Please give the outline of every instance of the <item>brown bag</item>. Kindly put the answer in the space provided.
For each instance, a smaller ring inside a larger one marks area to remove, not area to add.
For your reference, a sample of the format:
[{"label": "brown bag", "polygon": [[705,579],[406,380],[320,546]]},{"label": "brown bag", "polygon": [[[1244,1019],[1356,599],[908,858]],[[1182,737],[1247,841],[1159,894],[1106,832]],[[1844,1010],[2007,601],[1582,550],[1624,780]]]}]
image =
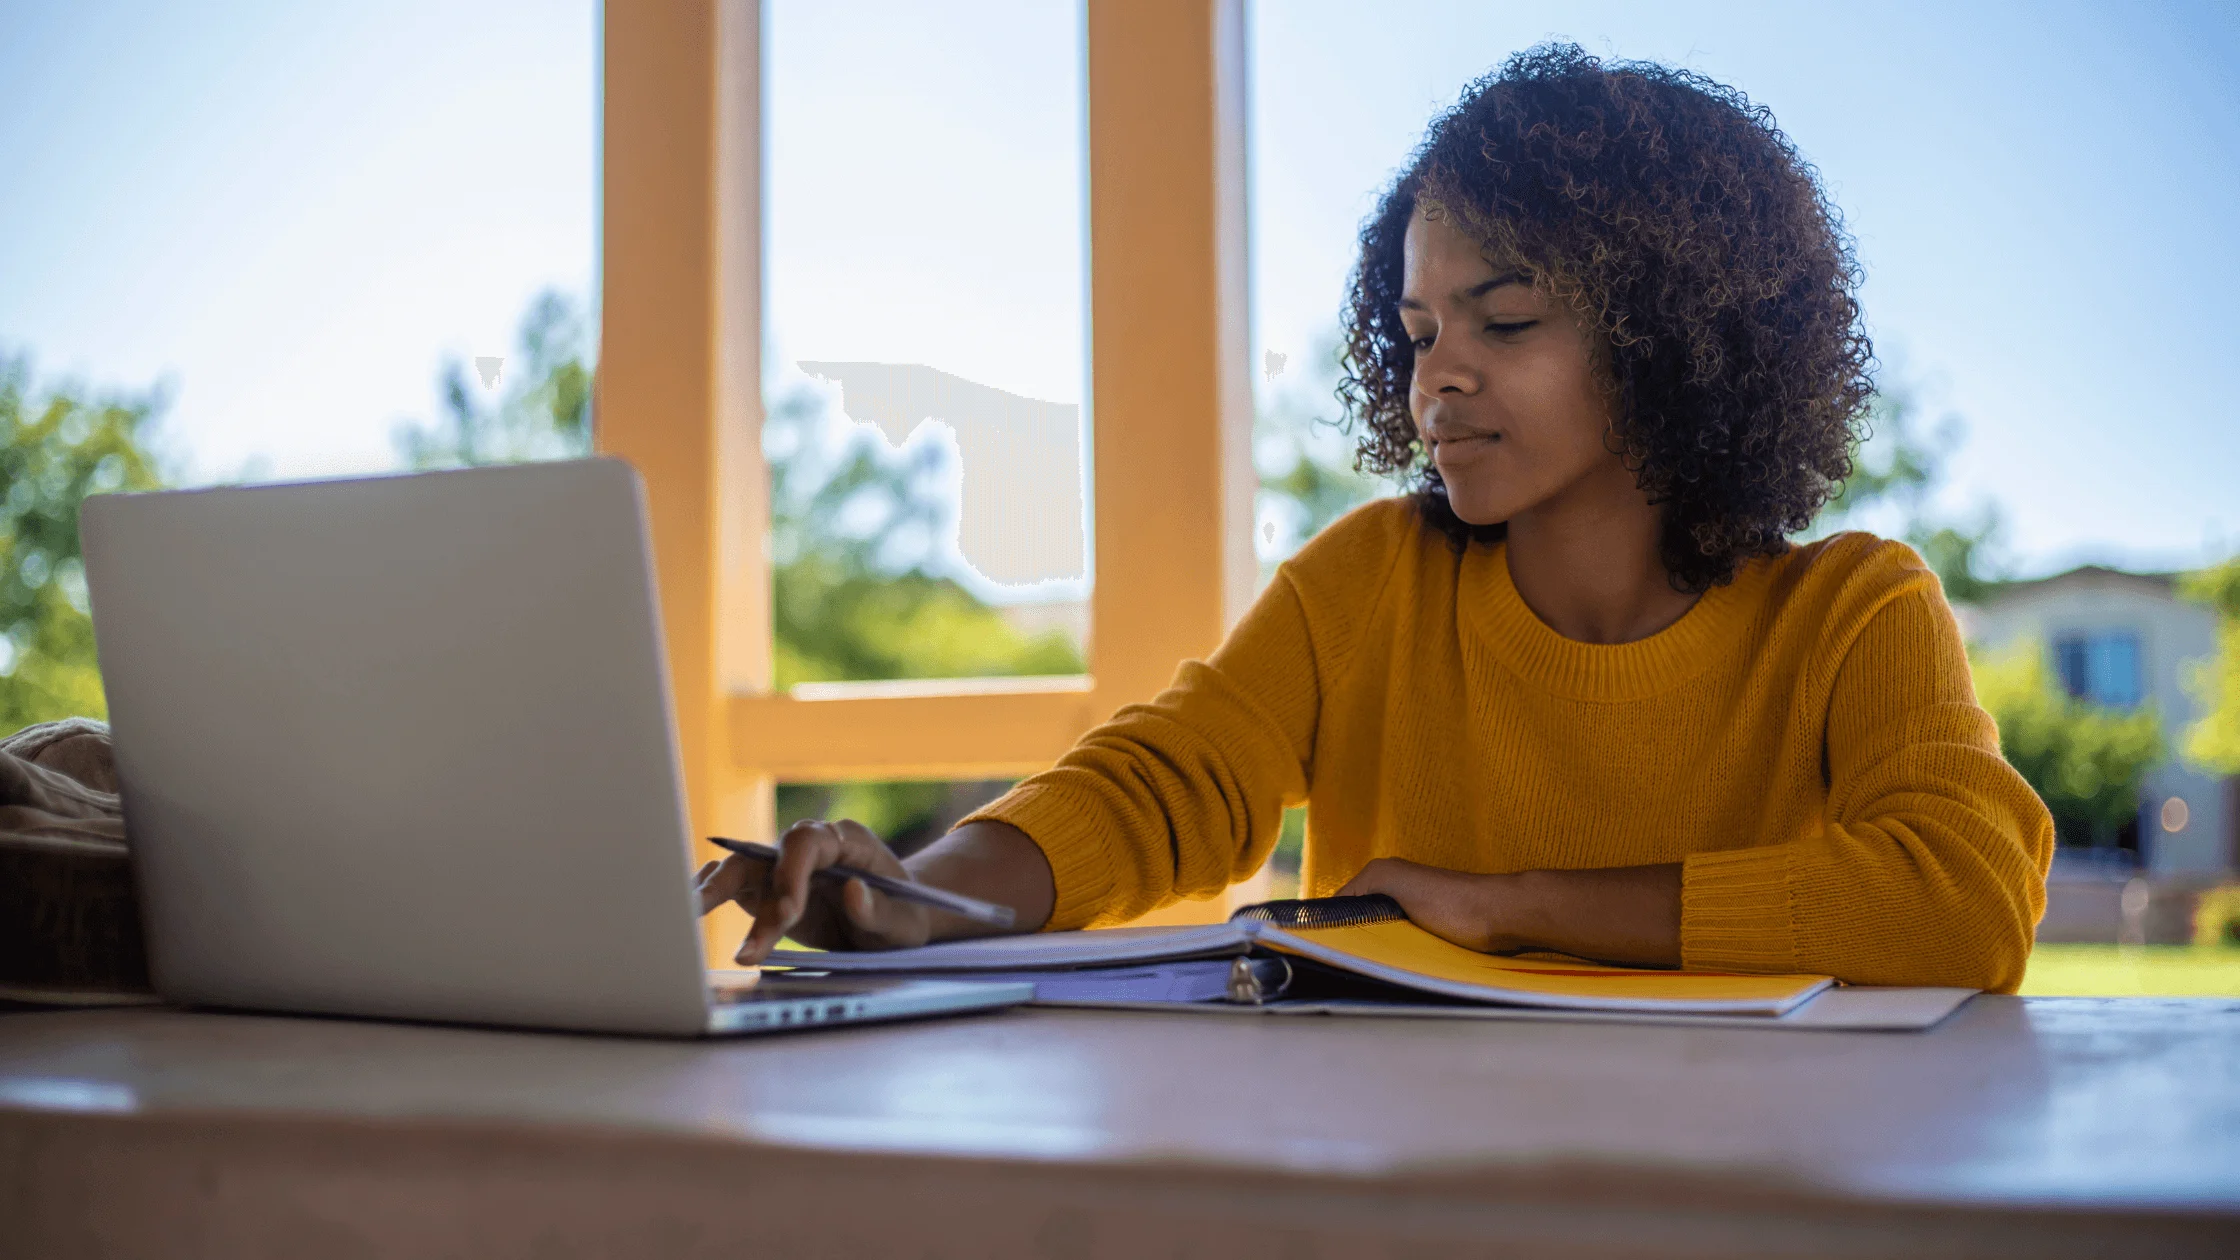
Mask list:
[{"label": "brown bag", "polygon": [[100,722],[76,718],[29,727],[0,741],[0,998],[35,1000],[147,992],[149,983],[108,727]]}]

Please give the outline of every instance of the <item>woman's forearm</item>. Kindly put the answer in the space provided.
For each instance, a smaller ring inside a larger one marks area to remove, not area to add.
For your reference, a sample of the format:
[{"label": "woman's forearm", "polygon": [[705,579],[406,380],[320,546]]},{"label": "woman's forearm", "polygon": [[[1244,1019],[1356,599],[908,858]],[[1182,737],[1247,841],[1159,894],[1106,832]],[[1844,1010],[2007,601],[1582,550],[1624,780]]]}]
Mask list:
[{"label": "woman's forearm", "polygon": [[[1420,924],[1458,943],[1490,952],[1540,948],[1618,963],[1673,966],[1680,964],[1681,866],[1677,864],[1589,870],[1539,870],[1507,875],[1463,875],[1390,858],[1373,862],[1344,892],[1386,891],[1396,896]],[[961,826],[904,863],[917,881],[1012,907],[1018,914],[1014,932],[1037,931],[1047,922],[1055,904],[1054,876],[1046,856],[1026,833],[1005,823],[983,820]],[[954,916],[936,915],[933,939],[951,939],[991,934],[991,929]]]},{"label": "woman's forearm", "polygon": [[1609,962],[1667,966],[1681,965],[1681,864],[1585,870],[1538,870],[1491,878],[1505,882],[1496,919],[1497,929],[1508,937],[1497,949],[1540,948]]},{"label": "woman's forearm", "polygon": [[1383,893],[1397,899],[1414,922],[1446,940],[1487,953],[1545,949],[1613,963],[1659,966],[1679,966],[1682,868],[1679,864],[1576,870],[1538,870],[1507,874],[1468,874],[1394,858],[1373,859],[1339,894]]},{"label": "woman's forearm", "polygon": [[[1013,908],[1018,917],[1013,932],[1034,932],[1048,922],[1056,901],[1053,872],[1040,847],[1026,833],[1006,823],[984,820],[962,825],[903,863],[916,881]],[[936,913],[932,927],[934,940],[997,934],[1001,931],[952,915]]]}]

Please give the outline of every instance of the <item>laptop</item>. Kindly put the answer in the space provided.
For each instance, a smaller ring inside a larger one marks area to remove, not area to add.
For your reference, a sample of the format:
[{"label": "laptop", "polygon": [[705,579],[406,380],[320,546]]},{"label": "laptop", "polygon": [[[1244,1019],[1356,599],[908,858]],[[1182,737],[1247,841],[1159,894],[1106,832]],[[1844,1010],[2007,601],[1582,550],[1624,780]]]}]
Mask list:
[{"label": "laptop", "polygon": [[80,512],[84,557],[153,981],[160,994],[182,1004],[651,1035],[734,1034],[983,1010],[1029,1000],[1031,985],[804,978],[705,971],[691,879],[693,864],[641,482],[626,463],[598,459],[346,480],[89,497]]}]

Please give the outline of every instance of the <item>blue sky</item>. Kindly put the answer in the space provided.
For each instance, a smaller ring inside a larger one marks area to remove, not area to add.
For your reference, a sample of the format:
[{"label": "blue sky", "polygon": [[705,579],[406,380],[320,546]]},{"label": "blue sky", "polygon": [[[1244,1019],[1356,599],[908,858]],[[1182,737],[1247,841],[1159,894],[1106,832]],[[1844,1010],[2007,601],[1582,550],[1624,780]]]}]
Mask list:
[{"label": "blue sky", "polygon": [[[2240,273],[2240,7],[2227,4],[1882,4],[1866,15],[1816,5],[1271,1],[1254,6],[1254,290],[1257,347],[1301,353],[1333,325],[1357,223],[1434,110],[1509,52],[1551,35],[1603,52],[1678,62],[1738,85],[1768,106],[1822,173],[1857,236],[1877,342],[1935,415],[1957,413],[1968,428],[1942,499],[1954,511],[1997,500],[2016,564],[2034,573],[2086,559],[2179,566],[2240,544],[2240,422],[2229,390]],[[0,1],[0,320],[0,347],[32,354],[40,374],[127,389],[170,383],[169,433],[197,476],[322,474],[386,466],[393,423],[433,412],[439,358],[510,352],[515,320],[541,287],[589,295],[596,261],[596,9],[584,0],[396,0],[379,5]],[[823,5],[777,0],[770,19],[770,294],[773,385],[793,358],[921,362],[1036,398],[1078,402],[1083,371],[1079,17],[1070,4]]]},{"label": "blue sky", "polygon": [[434,376],[441,354],[509,353],[514,325],[532,293],[546,284],[588,294],[594,261],[596,102],[592,6],[551,2],[324,4],[0,0],[0,78],[10,89],[0,120],[0,344],[32,354],[40,372],[121,388],[171,383],[170,433],[201,477],[259,468],[286,476],[384,467],[394,421],[435,411]]},{"label": "blue sky", "polygon": [[2240,231],[2240,4],[1888,2],[1873,5],[1538,2],[1377,5],[1375,22],[1359,4],[1286,0],[1256,6],[1255,317],[1266,345],[1298,344],[1332,318],[1357,224],[1430,115],[1508,52],[1552,35],[1573,38],[1595,53],[1678,63],[1740,87],[1766,106],[1821,173],[1857,238],[1867,313],[1882,356],[1918,385],[1930,418],[1955,412],[1967,426],[1941,505],[1957,513],[1994,499],[2004,508],[2015,562],[2033,572],[2094,558],[2161,566],[2199,562],[2205,549],[2240,548],[2240,410],[2230,389],[2240,332]]}]

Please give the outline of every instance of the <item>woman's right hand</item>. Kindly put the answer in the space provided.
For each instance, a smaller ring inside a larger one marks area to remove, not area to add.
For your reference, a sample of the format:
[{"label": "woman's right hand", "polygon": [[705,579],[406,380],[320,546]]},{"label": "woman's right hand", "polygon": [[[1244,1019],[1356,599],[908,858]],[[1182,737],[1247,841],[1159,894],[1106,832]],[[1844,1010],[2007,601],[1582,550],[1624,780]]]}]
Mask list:
[{"label": "woman's right hand", "polygon": [[759,964],[784,937],[821,949],[869,950],[902,948],[925,944],[933,931],[929,909],[884,895],[860,881],[811,881],[813,871],[843,864],[903,881],[913,877],[874,832],[857,822],[845,819],[833,822],[807,820],[791,825],[777,843],[781,857],[773,863],[735,853],[702,866],[695,879],[702,915],[727,902],[737,901],[755,920],[734,960],[743,967]]}]

